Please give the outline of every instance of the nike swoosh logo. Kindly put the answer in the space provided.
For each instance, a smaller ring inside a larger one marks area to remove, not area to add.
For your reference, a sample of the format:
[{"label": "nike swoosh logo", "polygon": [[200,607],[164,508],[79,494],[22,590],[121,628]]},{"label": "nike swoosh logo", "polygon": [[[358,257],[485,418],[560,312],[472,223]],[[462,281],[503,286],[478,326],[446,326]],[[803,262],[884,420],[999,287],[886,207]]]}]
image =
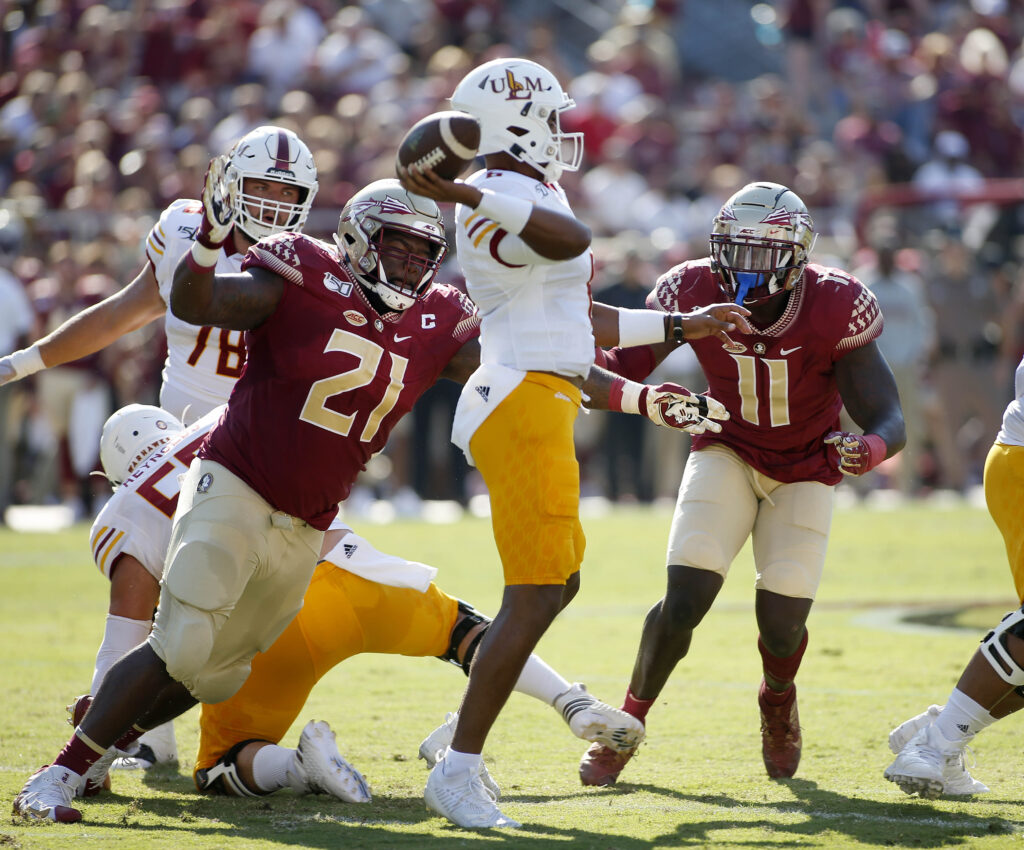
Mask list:
[{"label": "nike swoosh logo", "polygon": [[411,335],[405,336],[403,336],[395,335],[394,339],[396,343],[398,343],[407,340],[411,338]]},{"label": "nike swoosh logo", "polygon": [[800,350],[801,346],[797,346],[789,349],[780,349],[780,355],[785,356],[796,351]]}]

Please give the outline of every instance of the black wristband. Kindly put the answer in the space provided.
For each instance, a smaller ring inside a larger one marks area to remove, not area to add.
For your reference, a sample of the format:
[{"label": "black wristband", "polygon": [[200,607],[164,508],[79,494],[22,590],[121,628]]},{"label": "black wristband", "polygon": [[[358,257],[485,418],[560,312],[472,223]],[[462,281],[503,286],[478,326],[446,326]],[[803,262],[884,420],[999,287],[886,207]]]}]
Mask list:
[{"label": "black wristband", "polygon": [[685,338],[683,328],[683,315],[675,313],[671,315],[671,322],[672,340],[678,345],[685,343]]}]

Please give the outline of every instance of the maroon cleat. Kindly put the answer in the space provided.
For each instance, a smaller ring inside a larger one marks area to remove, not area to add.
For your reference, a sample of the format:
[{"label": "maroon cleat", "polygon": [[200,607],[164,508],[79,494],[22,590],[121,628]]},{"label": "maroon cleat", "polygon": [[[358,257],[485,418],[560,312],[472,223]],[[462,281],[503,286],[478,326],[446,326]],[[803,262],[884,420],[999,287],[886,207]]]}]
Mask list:
[{"label": "maroon cleat", "polygon": [[635,747],[619,752],[599,743],[594,743],[586,752],[580,762],[579,773],[582,784],[586,786],[607,786],[615,784],[620,773],[636,751]]},{"label": "maroon cleat", "polygon": [[762,681],[758,699],[760,709],[763,759],[769,778],[791,778],[795,773],[800,762],[802,744],[796,698],[796,684],[791,685],[784,703],[780,705],[773,705],[766,702],[765,696],[768,691],[767,685]]}]

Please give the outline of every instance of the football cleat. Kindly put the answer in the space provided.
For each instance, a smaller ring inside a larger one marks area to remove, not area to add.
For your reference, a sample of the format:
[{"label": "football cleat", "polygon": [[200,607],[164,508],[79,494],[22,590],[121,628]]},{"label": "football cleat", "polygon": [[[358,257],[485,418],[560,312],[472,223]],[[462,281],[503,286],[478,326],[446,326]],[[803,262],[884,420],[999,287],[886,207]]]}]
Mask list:
[{"label": "football cleat", "polygon": [[84,777],[60,765],[49,765],[41,768],[31,776],[13,802],[13,813],[27,819],[63,823],[77,823],[83,818],[81,812],[70,806]]},{"label": "football cleat", "polygon": [[505,816],[497,806],[495,800],[482,782],[479,770],[466,770],[449,775],[444,774],[445,763],[443,754],[429,774],[424,794],[427,808],[459,826],[467,828],[516,828],[522,825]]},{"label": "football cleat", "polygon": [[942,712],[944,706],[933,704],[925,711],[903,722],[889,733],[888,742],[890,750],[895,754],[899,754],[920,729],[934,722]]},{"label": "football cleat", "polygon": [[599,743],[594,743],[586,752],[582,758],[579,767],[579,773],[582,784],[588,786],[607,786],[616,784],[619,774],[635,753],[635,748],[623,751],[617,751]]},{"label": "football cleat", "polygon": [[159,764],[172,764],[177,767],[178,756],[173,721],[160,725],[145,732],[127,752],[120,752],[118,757],[111,766],[111,770],[147,770]]},{"label": "football cleat", "polygon": [[884,776],[887,780],[895,783],[904,793],[912,795],[916,793],[925,798],[934,799],[940,796],[944,790],[944,768],[948,758],[956,758],[961,755],[959,749],[951,748],[932,723],[919,730],[884,772]]},{"label": "football cleat", "polygon": [[287,773],[289,783],[295,792],[301,794],[327,794],[345,802],[366,803],[371,801],[370,791],[364,777],[341,756],[337,748],[335,734],[325,721],[310,721],[303,730],[295,753],[294,766]]},{"label": "football cleat", "polygon": [[[419,748],[419,758],[425,760],[428,769],[432,769],[440,759],[444,751],[450,746],[458,720],[458,712],[451,712],[446,715],[445,722],[424,739]],[[501,789],[491,776],[485,764],[481,762],[480,771],[480,778],[493,800],[497,801],[501,795]]]},{"label": "football cleat", "polygon": [[605,746],[616,751],[633,751],[642,742],[645,732],[643,723],[628,713],[601,702],[587,692],[585,685],[576,683],[567,691],[556,698],[553,705],[561,714],[577,737]]},{"label": "football cleat", "polygon": [[884,773],[886,779],[897,784],[905,794],[918,794],[923,798],[934,799],[943,794],[954,796],[967,796],[989,792],[989,788],[969,774],[966,767],[965,745],[946,741],[934,724],[927,724],[919,729]]},{"label": "football cleat", "polygon": [[801,757],[802,742],[797,705],[795,684],[790,685],[788,697],[782,705],[773,705],[766,702],[765,695],[768,690],[766,683],[762,680],[758,699],[761,719],[762,752],[765,768],[770,778],[790,778],[795,774]]}]

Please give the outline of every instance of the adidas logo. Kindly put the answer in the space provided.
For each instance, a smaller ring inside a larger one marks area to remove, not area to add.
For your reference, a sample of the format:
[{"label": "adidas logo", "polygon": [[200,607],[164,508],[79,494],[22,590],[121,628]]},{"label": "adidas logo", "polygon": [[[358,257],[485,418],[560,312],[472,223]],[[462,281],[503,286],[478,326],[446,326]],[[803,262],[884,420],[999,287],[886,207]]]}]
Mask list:
[{"label": "adidas logo", "polygon": [[481,386],[477,385],[475,389],[484,401],[487,402],[489,397],[489,393],[490,389],[489,386]]},{"label": "adidas logo", "polygon": [[358,546],[357,544],[343,544],[343,548],[346,559],[350,559],[354,555],[357,550]]},{"label": "adidas logo", "polygon": [[969,731],[969,724],[956,724],[958,729],[966,735]]}]

